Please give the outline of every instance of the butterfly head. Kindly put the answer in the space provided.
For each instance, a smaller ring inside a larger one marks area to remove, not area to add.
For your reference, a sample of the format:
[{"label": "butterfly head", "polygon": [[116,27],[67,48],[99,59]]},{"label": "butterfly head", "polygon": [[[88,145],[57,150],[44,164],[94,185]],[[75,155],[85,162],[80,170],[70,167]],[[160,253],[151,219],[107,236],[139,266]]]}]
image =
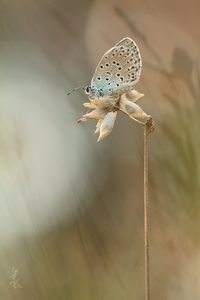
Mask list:
[{"label": "butterfly head", "polygon": [[104,97],[104,94],[102,90],[100,89],[95,89],[95,88],[90,86],[86,86],[84,89],[86,95],[88,95],[90,99],[91,97],[94,98],[92,97],[99,98]]},{"label": "butterfly head", "polygon": [[90,86],[86,86],[84,89],[86,95],[90,95],[91,94],[91,90],[92,90]]}]

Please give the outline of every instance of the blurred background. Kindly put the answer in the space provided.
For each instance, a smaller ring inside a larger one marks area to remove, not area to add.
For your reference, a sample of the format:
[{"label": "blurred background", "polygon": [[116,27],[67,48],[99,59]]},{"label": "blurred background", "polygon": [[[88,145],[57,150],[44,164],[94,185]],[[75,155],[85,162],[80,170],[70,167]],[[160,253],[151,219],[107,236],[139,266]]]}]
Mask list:
[{"label": "blurred background", "polygon": [[129,118],[119,114],[114,131],[109,137],[97,145],[94,133],[95,123],[90,122],[77,126],[76,121],[85,111],[81,104],[86,101],[86,96],[80,91],[67,97],[66,92],[80,85],[87,85],[102,54],[125,36],[133,38],[139,46],[143,59],[143,72],[136,89],[145,94],[138,104],[155,119],[156,131],[149,137],[150,189],[150,272],[151,298],[158,300],[195,300],[200,299],[200,245],[199,241],[200,211],[199,197],[200,189],[200,142],[199,138],[200,114],[199,90],[200,86],[199,45],[200,41],[199,20],[200,1],[194,0],[189,1],[173,0],[139,0],[110,1],[102,0],[46,0],[14,1],[6,0],[0,2],[0,194],[0,300],[35,300],[50,299],[89,300],[135,300],[144,299],[143,226],[143,130]]}]

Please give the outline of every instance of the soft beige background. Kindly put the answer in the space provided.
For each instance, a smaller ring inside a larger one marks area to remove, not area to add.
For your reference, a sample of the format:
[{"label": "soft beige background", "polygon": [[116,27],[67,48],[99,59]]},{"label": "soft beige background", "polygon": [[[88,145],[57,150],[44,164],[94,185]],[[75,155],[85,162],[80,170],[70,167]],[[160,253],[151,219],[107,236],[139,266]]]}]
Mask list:
[{"label": "soft beige background", "polygon": [[200,300],[199,194],[200,190],[199,135],[199,93],[200,89],[199,52],[200,37],[199,26],[200,1],[149,1],[145,0],[105,1],[58,0],[16,1],[5,0],[0,3],[0,205],[0,299],[9,300],[14,299],[111,300],[144,299],[143,248],[143,129],[123,115],[118,117],[114,131],[110,137],[98,144],[93,133],[95,124],[91,122],[78,126],[75,120],[85,112],[82,104],[87,98],[80,91],[67,97],[66,92],[77,86],[89,83],[96,65],[102,54],[124,36],[131,36],[140,47],[143,59],[142,77],[136,88],[147,95],[140,102],[141,107],[153,116],[156,124],[156,131],[149,139],[150,177],[150,270],[151,297],[157,300]]}]

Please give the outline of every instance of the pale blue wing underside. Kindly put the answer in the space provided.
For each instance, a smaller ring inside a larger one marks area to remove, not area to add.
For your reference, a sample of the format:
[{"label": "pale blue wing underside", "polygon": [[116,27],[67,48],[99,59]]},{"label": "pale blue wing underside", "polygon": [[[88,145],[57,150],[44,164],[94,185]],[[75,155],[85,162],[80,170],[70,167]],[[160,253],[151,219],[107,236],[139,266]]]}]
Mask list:
[{"label": "pale blue wing underside", "polygon": [[112,48],[105,53],[99,63],[96,69],[93,77],[91,83],[91,88],[95,91],[101,91],[105,95],[119,94],[122,93],[126,90],[132,89],[139,79],[141,74],[142,61],[138,46],[136,44],[132,39],[128,38],[124,38]]}]

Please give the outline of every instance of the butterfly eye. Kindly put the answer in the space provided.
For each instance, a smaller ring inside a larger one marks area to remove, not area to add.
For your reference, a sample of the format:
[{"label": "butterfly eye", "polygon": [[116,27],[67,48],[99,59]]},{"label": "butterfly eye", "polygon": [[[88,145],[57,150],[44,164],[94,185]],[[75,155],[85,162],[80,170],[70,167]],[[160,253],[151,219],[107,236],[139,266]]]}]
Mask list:
[{"label": "butterfly eye", "polygon": [[87,94],[90,93],[90,87],[88,85],[85,89],[85,91]]}]

